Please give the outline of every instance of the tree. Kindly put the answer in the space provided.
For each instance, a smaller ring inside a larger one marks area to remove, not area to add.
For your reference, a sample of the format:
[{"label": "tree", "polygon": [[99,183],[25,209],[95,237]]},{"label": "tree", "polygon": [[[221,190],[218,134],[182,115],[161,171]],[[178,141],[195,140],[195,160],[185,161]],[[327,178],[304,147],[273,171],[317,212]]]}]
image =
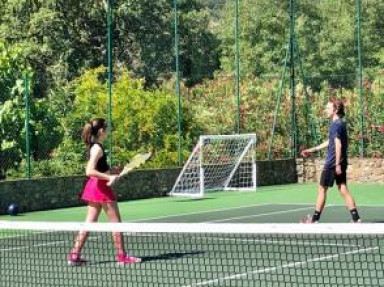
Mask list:
[{"label": "tree", "polygon": [[[117,77],[113,87],[112,107],[113,111],[112,120],[113,153],[117,163],[125,163],[134,153],[145,150],[151,150],[155,152],[154,160],[156,163],[156,155],[161,154],[163,162],[157,161],[157,165],[173,165],[177,163],[178,121],[176,100],[173,95],[161,90],[153,91],[146,91],[144,80],[135,78],[123,67],[116,70]],[[106,70],[103,66],[96,69],[87,70],[74,84],[75,100],[72,114],[65,121],[65,128],[70,132],[69,137],[75,142],[79,142],[82,126],[90,119],[96,117],[107,117],[106,105],[107,101],[105,75]],[[183,142],[188,144],[200,131],[199,127],[188,109],[184,107],[183,122]],[[185,145],[184,147],[187,151],[191,146]]]},{"label": "tree", "polygon": [[[117,41],[116,52],[120,63],[129,65],[134,74],[145,79],[146,86],[152,86],[172,77],[175,70],[174,39],[174,16],[172,8],[172,1],[166,0],[155,1],[147,0],[140,1],[122,1],[116,12],[116,37]],[[181,74],[189,86],[207,77],[212,77],[214,72],[218,67],[218,49],[219,43],[210,26],[210,11],[198,1],[194,0],[178,1],[178,13],[179,52],[181,67]]]},{"label": "tree", "polygon": [[[287,5],[281,1],[255,0],[247,0],[245,1],[240,1],[239,14],[239,21],[240,29],[239,42],[241,73],[244,76],[254,76],[279,74],[281,69],[284,58],[284,50],[287,37],[288,27],[288,14]],[[224,71],[234,71],[235,48],[235,41],[234,24],[235,22],[234,3],[229,0],[223,10],[222,19],[223,23],[219,29],[219,36],[222,42],[221,51],[221,63]]]},{"label": "tree", "polygon": [[17,166],[21,159],[21,148],[22,140],[17,137],[22,128],[22,123],[23,108],[21,107],[22,101],[20,94],[22,91],[22,76],[19,70],[20,51],[17,49],[12,49],[8,48],[4,41],[0,41],[0,85],[1,89],[0,98],[0,136],[1,140],[0,145],[0,178],[4,177],[7,170],[12,167]]},{"label": "tree", "polygon": [[[0,176],[4,176],[5,172],[11,168],[17,168],[25,157],[26,147],[26,131],[25,127],[26,115],[25,88],[24,77],[27,76],[33,80],[33,74],[30,68],[24,67],[23,55],[20,48],[14,46],[8,47],[5,43],[0,43],[0,85],[2,92],[0,96],[0,158],[2,170],[0,172]],[[31,91],[32,98],[30,102],[30,136],[32,159],[39,160],[49,158],[51,152],[58,144],[61,140],[61,134],[60,125],[47,99],[37,99]],[[34,86],[31,79],[29,89]]]}]

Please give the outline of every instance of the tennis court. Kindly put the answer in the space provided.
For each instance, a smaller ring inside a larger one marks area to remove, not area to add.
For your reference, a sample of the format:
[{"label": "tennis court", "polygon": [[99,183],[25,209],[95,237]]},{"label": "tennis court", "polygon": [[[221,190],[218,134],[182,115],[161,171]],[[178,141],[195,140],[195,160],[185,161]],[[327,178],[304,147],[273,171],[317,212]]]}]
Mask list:
[{"label": "tennis court", "polygon": [[[240,220],[232,220],[238,222],[269,223],[298,223],[299,219],[307,214],[312,213],[317,191],[317,183],[307,183],[303,184],[295,184],[259,187],[256,192],[220,192],[210,193],[201,199],[174,198],[170,197],[128,201],[119,203],[123,221],[130,222],[140,221],[175,222],[207,222],[211,220],[225,220],[238,216],[245,216]],[[371,183],[350,183],[349,187],[355,199],[364,222],[379,222],[384,221],[384,185]],[[59,209],[45,211],[25,213],[15,217],[5,216],[0,216],[0,220],[25,221],[84,221],[86,210],[84,206]],[[327,198],[327,206],[322,217],[321,223],[348,223],[350,218],[343,201],[335,187],[329,190]],[[106,221],[105,216],[101,215],[100,222]]]},{"label": "tennis court", "polygon": [[[384,284],[383,264],[384,260],[384,236],[372,233],[372,229],[383,233],[382,224],[371,224],[384,220],[383,200],[380,196],[383,185],[352,184],[351,188],[365,224],[342,224],[349,222],[349,215],[336,189],[330,190],[328,201],[322,220],[325,224],[308,225],[296,224],[300,218],[312,212],[316,191],[316,184],[267,187],[261,187],[256,193],[213,193],[200,200],[169,198],[132,201],[120,204],[124,221],[135,222],[125,230],[126,247],[132,254],[142,257],[143,263],[118,266],[114,260],[114,250],[109,229],[92,232],[84,250],[84,255],[88,260],[83,266],[67,267],[66,256],[72,245],[76,233],[72,227],[67,230],[51,232],[49,224],[34,223],[42,230],[1,231],[1,270],[2,286],[380,286]],[[15,217],[0,217],[0,220],[35,221],[81,221],[85,213],[84,207],[32,213]],[[208,230],[198,230],[208,224]],[[290,229],[285,233],[279,233],[284,229]],[[367,234],[362,234],[364,229],[368,230]]]}]

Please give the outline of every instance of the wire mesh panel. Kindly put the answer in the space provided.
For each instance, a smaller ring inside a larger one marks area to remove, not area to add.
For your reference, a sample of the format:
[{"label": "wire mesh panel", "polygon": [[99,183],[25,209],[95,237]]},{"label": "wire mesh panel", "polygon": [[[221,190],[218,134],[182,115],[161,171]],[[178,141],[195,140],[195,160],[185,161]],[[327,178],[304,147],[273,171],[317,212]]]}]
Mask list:
[{"label": "wire mesh panel", "polygon": [[377,13],[382,14],[384,11],[384,3],[381,1],[372,3],[371,1],[361,0],[360,6],[361,16],[360,21],[361,29],[360,33],[361,43],[361,61],[363,70],[362,79],[362,89],[364,96],[364,113],[363,122],[366,133],[366,137],[364,138],[367,156],[380,157],[384,154],[383,146],[384,138],[384,116],[383,112],[384,104],[384,91],[382,87],[383,79],[383,69],[384,71],[383,57],[384,45],[383,38],[378,35],[382,34],[384,28],[380,20],[376,17]]},{"label": "wire mesh panel", "polygon": [[358,153],[359,143],[358,136],[361,131],[358,124],[359,102],[359,96],[357,92],[357,60],[356,21],[355,4],[350,1],[297,1],[297,46],[300,53],[302,68],[301,81],[303,85],[301,92],[310,98],[310,110],[313,116],[313,129],[316,134],[316,140],[319,142],[326,141],[329,123],[324,112],[324,108],[330,98],[345,98],[347,109],[347,119],[353,124],[349,127],[351,146],[356,147],[353,152]]},{"label": "wire mesh panel", "polygon": [[[6,178],[9,171],[10,170],[18,167],[23,155],[21,149],[25,151],[25,136],[21,137],[19,136],[25,134],[24,124],[25,118],[25,103],[22,89],[18,90],[14,90],[13,88],[17,83],[17,77],[22,75],[8,75],[8,79],[1,78],[0,83],[1,87],[0,92],[0,102],[1,112],[0,119],[1,123],[0,132],[1,136],[0,149],[0,179]],[[22,81],[18,83],[22,86]],[[15,63],[9,63],[10,66]]]},{"label": "wire mesh panel", "polygon": [[[302,92],[307,94],[310,99],[310,111],[314,118],[313,126],[318,141],[326,140],[327,134],[328,122],[324,117],[323,109],[329,99],[340,98],[344,100],[346,107],[346,119],[348,123],[351,155],[374,154],[374,143],[371,139],[369,128],[373,124],[370,115],[372,111],[372,102],[380,106],[381,102],[379,93],[374,94],[369,89],[369,83],[380,77],[377,71],[379,67],[377,54],[380,49],[370,37],[377,34],[372,30],[378,14],[372,11],[372,7],[376,6],[382,9],[382,4],[374,1],[296,1],[296,11],[297,43],[302,65],[303,73],[301,81],[303,85]],[[376,118],[382,118],[381,114],[375,112]],[[306,119],[302,114],[301,119]]]},{"label": "wire mesh panel", "polygon": [[258,133],[258,158],[281,158],[298,156],[299,149],[320,142],[327,137],[327,119],[323,119],[323,106],[330,97],[343,98],[346,103],[352,155],[382,156],[383,128],[383,27],[382,23],[383,1],[377,0],[287,0],[283,1],[251,0],[170,0],[49,1],[38,0],[33,1],[9,1],[0,4],[0,50],[1,54],[0,71],[1,97],[0,101],[1,139],[1,178],[32,177],[83,173],[84,155],[79,136],[83,125],[93,117],[103,117],[109,121],[109,137],[106,147],[111,164],[124,164],[133,154],[149,149],[155,151],[152,164],[157,167],[180,165],[200,134]]},{"label": "wire mesh panel", "polygon": [[[177,286],[321,286],[381,286],[384,282],[383,266],[384,262],[382,224],[318,224],[314,225],[282,224],[278,225],[232,224],[101,224],[1,222],[0,227],[1,282],[4,287],[25,286]],[[121,264],[115,253],[111,234],[122,233],[125,240],[126,251],[140,259],[140,262]],[[79,232],[90,231],[90,236],[82,251],[82,260],[74,264],[68,264],[69,259],[68,255]]]}]

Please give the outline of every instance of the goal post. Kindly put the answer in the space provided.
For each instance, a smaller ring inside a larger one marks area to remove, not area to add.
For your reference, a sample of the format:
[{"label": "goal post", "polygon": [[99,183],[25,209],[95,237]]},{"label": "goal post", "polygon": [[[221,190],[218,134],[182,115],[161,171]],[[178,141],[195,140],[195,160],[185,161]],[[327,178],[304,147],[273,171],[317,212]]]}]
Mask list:
[{"label": "goal post", "polygon": [[172,196],[203,197],[205,192],[210,191],[227,190],[250,191],[256,190],[256,165],[255,156],[256,134],[237,134],[235,135],[206,135],[200,136],[199,140],[179,175],[170,193],[171,197]]}]

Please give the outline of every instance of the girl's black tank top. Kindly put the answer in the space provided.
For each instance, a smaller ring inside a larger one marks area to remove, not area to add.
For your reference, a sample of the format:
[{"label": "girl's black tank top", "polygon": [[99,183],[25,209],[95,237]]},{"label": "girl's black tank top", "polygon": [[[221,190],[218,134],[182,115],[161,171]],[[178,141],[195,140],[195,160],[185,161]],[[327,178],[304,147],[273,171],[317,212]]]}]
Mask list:
[{"label": "girl's black tank top", "polygon": [[[103,153],[102,157],[99,159],[96,165],[96,169],[97,171],[105,173],[105,172],[109,171],[110,168],[107,162],[107,156],[103,146],[101,144],[97,143],[92,143],[90,147],[91,149],[94,144],[98,144],[101,148]],[[88,153],[88,159],[89,157],[89,151]]]}]

